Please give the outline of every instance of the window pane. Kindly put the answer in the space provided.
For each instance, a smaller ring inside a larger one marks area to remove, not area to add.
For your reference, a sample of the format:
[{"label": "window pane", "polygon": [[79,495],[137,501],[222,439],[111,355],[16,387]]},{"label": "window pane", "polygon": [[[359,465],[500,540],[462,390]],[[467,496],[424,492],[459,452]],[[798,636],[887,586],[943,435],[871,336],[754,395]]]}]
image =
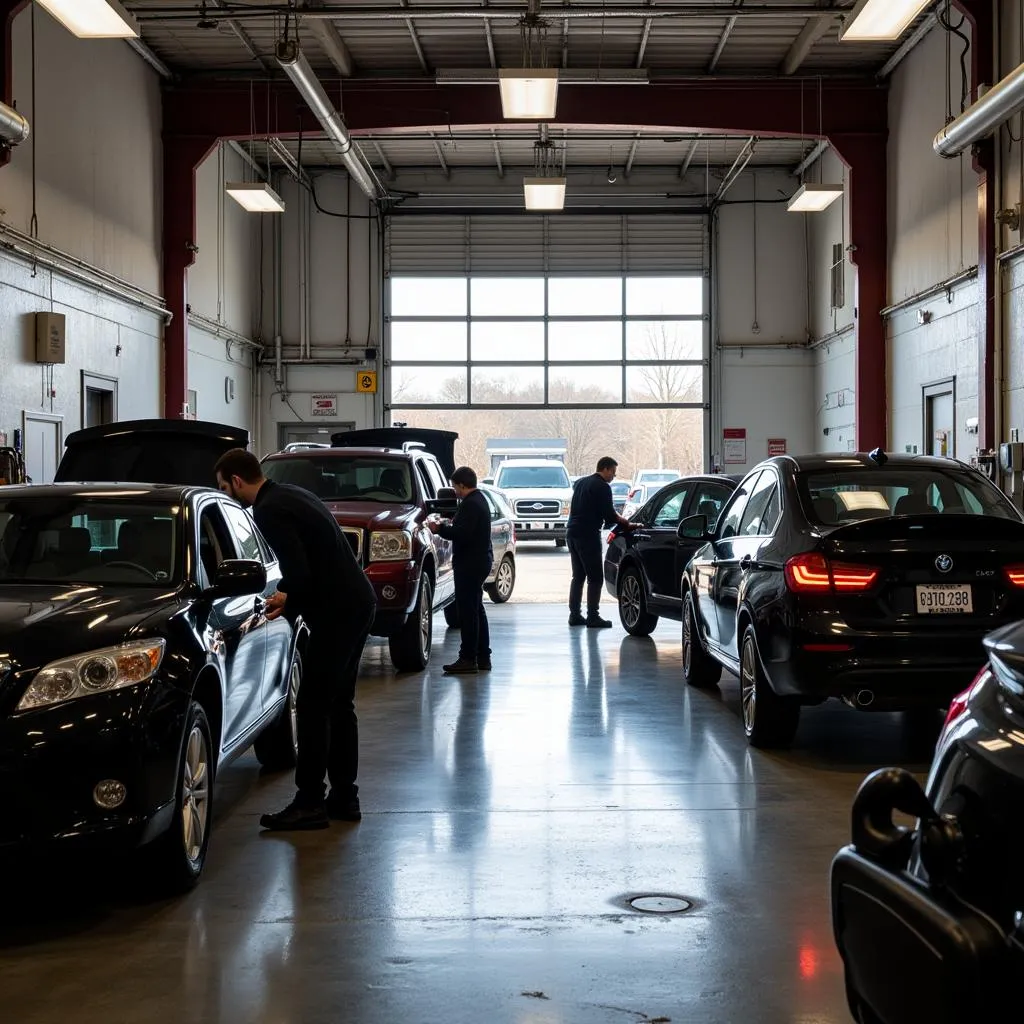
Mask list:
[{"label": "window pane", "polygon": [[703,343],[704,326],[702,321],[626,321],[626,351],[628,360],[701,360],[703,356]]},{"label": "window pane", "polygon": [[544,278],[515,278],[472,278],[471,283],[471,314],[477,316],[544,316]]},{"label": "window pane", "polygon": [[626,315],[699,315],[703,314],[703,278],[698,276],[682,277],[628,277],[626,281]]},{"label": "window pane", "polygon": [[597,404],[622,403],[622,373],[621,364],[605,366],[579,366],[558,368],[551,367],[549,379],[549,402],[556,404]]},{"label": "window pane", "polygon": [[465,321],[442,322],[398,322],[391,323],[391,358],[395,361],[442,361],[467,360],[467,325]]},{"label": "window pane", "polygon": [[553,361],[600,360],[622,360],[622,321],[614,321],[581,322],[567,321],[549,323],[548,331],[549,359]]},{"label": "window pane", "polygon": [[463,316],[467,314],[467,283],[464,277],[451,278],[435,277],[420,278],[414,277],[391,277],[391,316]]},{"label": "window pane", "polygon": [[664,365],[648,366],[627,366],[627,401],[634,403],[701,403],[703,394],[703,366]]},{"label": "window pane", "polygon": [[519,360],[528,361],[544,359],[544,322],[473,322],[471,324],[471,356],[473,360]]},{"label": "window pane", "polygon": [[549,316],[607,315],[622,315],[621,277],[602,276],[594,278],[550,278],[548,285]]},{"label": "window pane", "polygon": [[466,367],[408,366],[394,366],[392,370],[392,380],[391,405],[407,403],[465,404],[466,400]]},{"label": "window pane", "polygon": [[501,367],[472,367],[472,399],[474,403],[495,404],[517,404],[523,402],[543,402],[544,372],[543,367],[527,367],[503,366]]}]

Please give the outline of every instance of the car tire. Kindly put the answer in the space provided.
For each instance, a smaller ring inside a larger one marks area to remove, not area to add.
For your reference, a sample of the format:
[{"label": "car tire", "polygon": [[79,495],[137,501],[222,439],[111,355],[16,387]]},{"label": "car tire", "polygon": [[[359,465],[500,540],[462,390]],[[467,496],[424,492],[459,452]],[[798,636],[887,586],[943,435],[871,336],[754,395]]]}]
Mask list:
[{"label": "car tire", "polygon": [[688,685],[698,688],[711,688],[719,683],[723,668],[707,651],[700,636],[696,620],[696,614],[691,593],[687,593],[683,606],[682,637],[682,655],[684,679]]},{"label": "car tire", "polygon": [[296,651],[289,673],[289,682],[287,698],[276,720],[256,738],[253,745],[255,755],[263,768],[269,771],[283,771],[295,768],[298,746],[297,721],[296,717],[297,699],[302,677],[302,663],[300,654]]},{"label": "car tire", "polygon": [[448,627],[454,629],[459,629],[461,625],[461,621],[459,613],[458,606],[453,602],[443,608],[443,614]]},{"label": "car tire", "polygon": [[766,749],[787,747],[791,744],[798,727],[801,709],[798,701],[790,697],[782,697],[775,693],[763,669],[758,651],[755,632],[752,625],[748,625],[744,633],[741,651],[740,677],[742,722],[749,742],[752,746]]},{"label": "car tire", "polygon": [[645,583],[639,571],[631,566],[623,574],[618,586],[618,606],[620,621],[627,633],[636,637],[649,637],[658,624],[658,616],[649,613],[647,608]]},{"label": "car tire", "polygon": [[514,589],[516,579],[515,562],[510,556],[506,555],[499,564],[493,583],[487,585],[484,589],[493,603],[499,604],[507,602],[510,598]]},{"label": "car tire", "polygon": [[424,572],[421,576],[416,604],[400,631],[389,639],[389,651],[393,665],[399,672],[409,672],[422,671],[428,663],[432,644],[433,618],[433,588],[429,577]]},{"label": "car tire", "polygon": [[555,543],[557,548],[567,548],[567,540],[564,538],[556,538]]},{"label": "car tire", "polygon": [[179,893],[192,888],[199,880],[205,863],[213,818],[213,787],[215,772],[215,755],[209,723],[203,706],[192,700],[186,714],[183,742],[178,761],[174,813],[169,828],[142,852],[150,860],[148,876],[160,892]]}]

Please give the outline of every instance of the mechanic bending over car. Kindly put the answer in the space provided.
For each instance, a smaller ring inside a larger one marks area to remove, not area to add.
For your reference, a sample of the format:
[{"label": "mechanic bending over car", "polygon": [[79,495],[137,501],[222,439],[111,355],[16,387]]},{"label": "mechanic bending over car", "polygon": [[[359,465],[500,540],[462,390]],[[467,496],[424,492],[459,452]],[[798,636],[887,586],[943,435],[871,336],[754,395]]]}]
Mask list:
[{"label": "mechanic bending over car", "polygon": [[[631,531],[636,525],[615,512],[611,481],[615,478],[618,464],[612,457],[604,456],[598,461],[595,474],[579,479],[574,487],[567,527],[567,542],[571,560],[572,576],[569,594],[570,626],[586,626],[592,628],[611,628],[612,622],[600,617],[599,610],[603,584],[603,569],[601,528],[618,524]],[[581,612],[584,580],[587,585],[588,614],[585,619]]]},{"label": "mechanic bending over car", "polygon": [[[327,828],[330,820],[360,821],[361,813],[356,782],[358,766],[358,735],[354,696],[359,664],[376,608],[376,596],[343,533],[321,500],[303,488],[266,480],[256,456],[243,449],[232,449],[219,458],[215,468],[219,488],[248,508],[279,559],[282,575],[279,590],[267,600],[267,619],[273,619],[286,612],[290,619],[301,615],[310,631],[296,707],[297,726],[296,797],[282,812],[262,815],[260,825],[271,830],[301,830]],[[330,795],[325,799],[325,775],[331,781]]]},{"label": "mechanic bending over car", "polygon": [[485,497],[477,488],[477,475],[472,468],[463,466],[456,469],[450,478],[461,503],[451,523],[441,523],[428,519],[427,525],[431,532],[453,541],[453,567],[456,603],[461,627],[461,645],[457,661],[443,666],[444,672],[450,674],[473,674],[491,669],[491,651],[489,645],[489,625],[483,602],[483,586],[491,572],[493,557],[490,508]]}]

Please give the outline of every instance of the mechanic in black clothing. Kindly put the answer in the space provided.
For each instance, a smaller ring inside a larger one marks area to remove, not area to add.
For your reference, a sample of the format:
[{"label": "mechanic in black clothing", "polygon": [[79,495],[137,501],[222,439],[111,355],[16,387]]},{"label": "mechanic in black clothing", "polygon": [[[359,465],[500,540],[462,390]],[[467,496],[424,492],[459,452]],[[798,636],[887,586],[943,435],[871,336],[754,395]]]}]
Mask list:
[{"label": "mechanic in black clothing", "polygon": [[[260,825],[271,830],[328,828],[329,820],[360,821],[361,813],[356,782],[358,766],[358,736],[354,694],[359,664],[376,608],[376,595],[334,518],[319,498],[303,488],[265,480],[257,457],[242,448],[225,453],[215,465],[219,488],[251,510],[256,523],[277,555],[283,575],[278,590],[266,603],[266,618],[302,616],[311,633],[303,656],[303,673],[296,706],[298,751],[295,776],[297,795],[282,812],[262,815]],[[330,795],[325,799],[325,775],[331,781]]]},{"label": "mechanic in black clothing", "polygon": [[[570,626],[587,626],[591,628],[610,628],[613,622],[600,617],[599,610],[603,581],[601,528],[620,524],[631,530],[634,525],[615,512],[610,484],[615,477],[618,463],[607,455],[598,461],[596,473],[578,480],[575,486],[567,526],[567,544],[571,559],[572,577],[569,594]],[[585,580],[587,584],[588,613],[585,619],[580,611]]]},{"label": "mechanic in black clothing", "polygon": [[453,566],[456,604],[461,628],[461,643],[458,660],[442,667],[449,674],[476,674],[479,669],[491,669],[489,625],[483,602],[483,586],[490,573],[493,563],[490,508],[485,497],[477,488],[477,475],[471,467],[460,467],[453,473],[451,480],[456,493],[461,500],[453,521],[445,524],[430,519],[427,524],[432,532],[453,541]]}]

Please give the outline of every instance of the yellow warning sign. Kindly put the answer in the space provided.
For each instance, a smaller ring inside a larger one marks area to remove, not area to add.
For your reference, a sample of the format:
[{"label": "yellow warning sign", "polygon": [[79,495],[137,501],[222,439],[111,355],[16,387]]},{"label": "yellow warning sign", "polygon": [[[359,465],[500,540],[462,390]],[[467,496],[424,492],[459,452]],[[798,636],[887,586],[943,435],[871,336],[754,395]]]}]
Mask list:
[{"label": "yellow warning sign", "polygon": [[360,371],[357,375],[357,392],[362,393],[376,393],[377,389],[377,371]]}]

